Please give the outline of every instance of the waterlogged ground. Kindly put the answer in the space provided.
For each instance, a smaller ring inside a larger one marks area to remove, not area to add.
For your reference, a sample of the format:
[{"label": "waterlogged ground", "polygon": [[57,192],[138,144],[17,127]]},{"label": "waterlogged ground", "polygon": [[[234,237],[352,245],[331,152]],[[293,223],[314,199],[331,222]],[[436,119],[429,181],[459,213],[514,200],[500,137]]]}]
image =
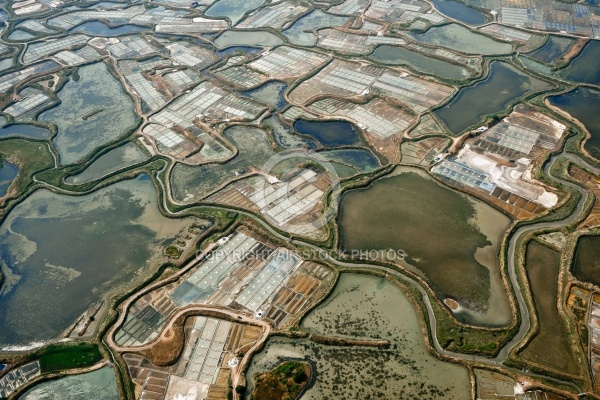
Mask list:
[{"label": "waterlogged ground", "polygon": [[309,138],[305,136],[301,136],[295,133],[293,129],[282,123],[280,119],[276,116],[270,116],[263,121],[263,126],[271,131],[271,134],[277,145],[283,148],[292,148],[305,147],[311,149],[318,147],[317,141]]},{"label": "waterlogged ground", "polygon": [[7,279],[0,292],[2,307],[0,314],[0,348],[55,338],[89,307],[107,294],[118,290],[122,291],[138,282],[156,268],[164,246],[171,243],[181,232],[192,224],[192,219],[167,219],[157,209],[156,191],[149,178],[144,175],[136,179],[121,182],[84,196],[68,196],[56,194],[46,190],[38,190],[15,208],[0,227],[1,268]]},{"label": "waterlogged ground", "polygon": [[310,313],[302,323],[303,327],[311,332],[355,338],[378,338],[390,340],[390,349],[377,349],[362,347],[344,347],[319,345],[307,340],[294,340],[276,337],[269,339],[264,350],[254,357],[248,372],[249,391],[252,391],[252,378],[255,374],[271,369],[285,357],[307,358],[315,363],[317,373],[315,383],[301,399],[331,400],[336,399],[431,399],[462,400],[470,398],[470,388],[467,370],[462,367],[440,361],[429,354],[425,346],[422,332],[416,312],[401,290],[383,278],[352,274],[342,274],[334,290],[326,302]]},{"label": "waterlogged ground", "polygon": [[119,398],[115,374],[112,368],[108,367],[104,367],[86,374],[68,376],[55,380],[44,382],[35,386],[23,394],[20,398],[22,400],[80,400],[84,399],[105,400],[118,400]]},{"label": "waterlogged ground", "polygon": [[318,153],[332,161],[349,166],[350,167],[357,170],[357,172],[369,172],[381,166],[378,160],[369,150],[363,149],[340,149],[338,150],[331,150]]},{"label": "waterlogged ground", "polygon": [[488,325],[504,325],[510,323],[510,309],[500,274],[498,256],[501,239],[509,224],[509,219],[491,207],[470,197],[443,186],[418,169],[402,167],[397,169],[394,175],[377,180],[367,188],[348,191],[342,196],[339,221],[342,248],[348,250],[371,250],[402,249],[408,254],[407,261],[422,272],[441,298],[452,297],[467,309],[456,317],[467,322]]},{"label": "waterlogged ground", "polygon": [[54,144],[60,156],[60,162],[64,165],[74,163],[91,154],[95,149],[127,134],[129,130],[135,127],[137,121],[132,100],[123,90],[122,86],[110,73],[106,65],[101,62],[79,68],[79,81],[71,79],[57,94],[61,101],[59,105],[41,114],[39,120],[56,124],[58,128],[58,133],[54,140]]}]

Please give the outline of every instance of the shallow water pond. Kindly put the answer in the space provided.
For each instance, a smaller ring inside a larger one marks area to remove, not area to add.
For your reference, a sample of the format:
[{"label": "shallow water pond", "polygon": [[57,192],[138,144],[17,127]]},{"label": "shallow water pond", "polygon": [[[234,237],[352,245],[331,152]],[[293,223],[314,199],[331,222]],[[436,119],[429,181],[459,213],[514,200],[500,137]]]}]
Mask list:
[{"label": "shallow water pond", "polygon": [[556,77],[556,74],[553,68],[543,63],[530,58],[526,56],[518,56],[519,61],[521,62],[526,69],[550,77]]},{"label": "shallow water pond", "polygon": [[435,111],[435,113],[453,133],[457,134],[468,128],[480,123],[485,116],[497,113],[507,108],[511,102],[529,93],[550,89],[552,85],[525,73],[504,62],[495,61],[490,64],[490,74],[483,80],[476,83],[472,86],[465,87],[459,90],[455,97],[445,106]]},{"label": "shallow water pond", "polygon": [[131,142],[112,150],[96,159],[92,164],[79,174],[66,178],[65,181],[70,184],[81,184],[90,182],[117,171],[142,162],[149,158],[147,154],[138,146]]},{"label": "shallow water pond", "polygon": [[529,57],[547,64],[552,64],[565,54],[565,52],[575,43],[575,39],[551,35],[548,39],[545,45],[527,54]]},{"label": "shallow water pond", "polygon": [[14,62],[12,58],[6,58],[8,59],[4,59],[0,60],[0,71],[3,71],[8,69],[12,67]]},{"label": "shallow water pond", "polygon": [[154,270],[162,256],[162,248],[175,240],[177,235],[193,223],[194,219],[167,219],[158,210],[156,189],[147,175],[143,175],[133,180],[123,181],[84,196],[69,196],[56,194],[44,189],[38,190],[13,209],[0,227],[1,270],[7,279],[0,291],[2,310],[0,314],[0,347],[22,344],[55,338],[89,307],[107,294],[130,288]]},{"label": "shallow water pond", "polygon": [[18,30],[15,30],[9,35],[7,39],[11,41],[18,41],[16,42],[23,41],[28,41],[36,37],[33,35],[25,31],[16,29]]},{"label": "shallow water pond", "polygon": [[596,285],[600,285],[600,237],[596,236],[582,236],[578,241],[573,267],[573,275],[579,280],[585,282],[590,282]]},{"label": "shallow water pond", "polygon": [[600,59],[600,41],[589,41],[580,54],[573,59],[568,66],[556,72],[561,77],[568,80],[579,83],[588,83],[598,85],[600,84],[600,68],[597,61]]},{"label": "shallow water pond", "polygon": [[32,125],[22,124],[14,124],[0,128],[0,138],[9,138],[18,137],[34,139],[47,139],[52,136],[51,132],[45,128]]},{"label": "shallow water pond", "polygon": [[[568,332],[557,307],[559,288],[560,253],[532,240],[527,246],[525,267],[529,284],[533,298],[539,325],[539,331],[519,354],[519,356],[531,362],[548,366],[552,368],[573,374],[577,374],[579,370],[573,356]],[[549,347],[553,351],[548,351]]]},{"label": "shallow water pond", "polygon": [[318,9],[299,19],[289,28],[282,32],[288,39],[291,43],[302,46],[312,46],[316,43],[317,36],[311,31],[329,27],[342,26],[347,21],[347,17],[338,16],[327,13],[319,9]]},{"label": "shallow water pond", "polygon": [[332,147],[345,146],[359,144],[363,142],[359,132],[352,123],[344,121],[308,121],[299,119],[293,124],[294,128],[299,134],[308,136],[317,140],[325,147]]},{"label": "shallow water pond", "polygon": [[17,166],[6,161],[3,161],[0,167],[0,198],[6,194],[9,187],[11,183],[17,175],[20,169]]},{"label": "shallow water pond", "polygon": [[442,78],[456,80],[464,79],[469,77],[469,71],[465,68],[459,65],[450,63],[439,59],[427,56],[421,53],[400,47],[385,45],[381,45],[376,48],[368,58],[384,64],[395,65],[404,65],[424,74],[433,75]]},{"label": "shallow water pond", "polygon": [[456,24],[450,24],[439,27],[433,27],[424,33],[416,33],[410,34],[414,39],[426,43],[451,49],[470,54],[491,55],[512,53],[513,49],[511,44],[497,41],[487,36],[473,32],[463,26]]},{"label": "shallow water pond", "polygon": [[137,123],[137,118],[134,112],[134,105],[131,99],[124,91],[119,81],[112,76],[104,63],[100,62],[79,68],[80,79],[76,81],[71,79],[57,94],[61,101],[59,105],[41,114],[38,119],[45,122],[52,122],[58,126],[58,133],[54,140],[54,144],[59,154],[61,164],[65,165],[74,163],[88,156],[99,147],[127,134],[129,130],[134,128]]},{"label": "shallow water pond", "polygon": [[118,400],[119,396],[117,386],[114,370],[109,367],[104,367],[88,373],[77,375],[72,375],[38,384],[23,394],[20,398],[22,400],[79,400],[83,399],[106,400]]},{"label": "shallow water pond", "polygon": [[459,319],[473,323],[498,326],[510,323],[511,315],[507,296],[501,279],[498,253],[503,235],[511,221],[500,212],[480,201],[441,185],[423,171],[415,168],[401,167],[390,176],[379,179],[366,188],[347,191],[341,198],[339,221],[341,247],[346,250],[404,250],[407,255],[407,262],[428,280],[440,298],[450,297],[458,301],[464,308],[464,312],[457,315]]},{"label": "shallow water pond", "polygon": [[353,274],[342,274],[334,290],[325,302],[309,314],[302,323],[304,328],[316,333],[356,338],[379,338],[390,340],[390,349],[377,349],[362,347],[345,347],[320,345],[306,340],[295,340],[277,337],[269,339],[263,351],[254,356],[247,374],[249,393],[253,386],[253,375],[271,369],[286,357],[303,359],[307,358],[315,364],[317,373],[315,383],[303,395],[302,399],[365,399],[369,398],[388,399],[432,399],[463,400],[469,398],[470,388],[467,370],[460,366],[440,361],[428,353],[424,343],[418,316],[411,304],[400,289],[382,278]]},{"label": "shallow water pond", "polygon": [[548,98],[549,102],[554,106],[558,107],[565,111],[578,120],[584,125],[590,133],[591,137],[584,142],[584,149],[593,157],[600,160],[600,113],[598,113],[598,106],[600,103],[600,91],[587,88],[579,88],[575,90],[559,96],[552,96]]},{"label": "shallow water pond", "polygon": [[246,0],[242,1],[236,0],[219,0],[206,10],[205,15],[212,17],[228,17],[234,25],[241,20],[245,13],[254,10],[262,5],[266,0]]},{"label": "shallow water pond", "polygon": [[218,38],[214,40],[214,43],[217,47],[222,49],[232,47],[250,47],[254,46],[267,47],[273,47],[284,43],[282,39],[272,33],[265,31],[242,31],[226,30]]},{"label": "shallow water pond", "polygon": [[486,17],[484,13],[476,9],[467,6],[461,2],[453,0],[432,0],[433,3],[441,13],[449,17],[473,26],[481,25],[486,22]]},{"label": "shallow water pond", "polygon": [[110,27],[99,21],[89,21],[75,27],[70,31],[74,32],[88,34],[93,36],[110,37],[123,35],[132,33],[148,31],[151,29],[134,25],[124,25],[116,27]]},{"label": "shallow water pond", "polygon": [[271,81],[255,89],[241,93],[244,95],[255,99],[262,103],[268,104],[278,110],[283,108],[288,104],[284,97],[284,94],[288,87],[286,83],[278,81]]}]

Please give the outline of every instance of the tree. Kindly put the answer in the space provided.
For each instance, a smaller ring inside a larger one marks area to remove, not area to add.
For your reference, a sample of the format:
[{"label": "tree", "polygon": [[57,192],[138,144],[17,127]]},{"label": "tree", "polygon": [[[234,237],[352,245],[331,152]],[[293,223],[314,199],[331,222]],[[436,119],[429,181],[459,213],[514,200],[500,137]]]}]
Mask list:
[{"label": "tree", "polygon": [[301,369],[296,370],[296,371],[293,376],[293,379],[295,383],[300,383],[306,381],[307,377],[308,378],[306,374],[303,369],[299,368]]}]

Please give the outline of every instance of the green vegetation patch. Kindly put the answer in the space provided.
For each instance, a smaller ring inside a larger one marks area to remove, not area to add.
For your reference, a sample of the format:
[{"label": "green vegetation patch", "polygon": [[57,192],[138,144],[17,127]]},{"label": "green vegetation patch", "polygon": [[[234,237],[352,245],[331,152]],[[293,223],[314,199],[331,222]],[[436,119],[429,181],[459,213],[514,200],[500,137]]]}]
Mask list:
[{"label": "green vegetation patch", "polygon": [[98,362],[103,359],[97,344],[81,342],[67,345],[62,344],[49,346],[40,351],[39,356],[40,367],[42,374],[72,369],[88,367]]},{"label": "green vegetation patch", "polygon": [[310,372],[310,367],[307,363],[290,361],[281,364],[273,370],[262,374],[256,374],[255,379],[256,385],[251,399],[258,400],[291,400],[296,399],[299,394],[309,381]]}]

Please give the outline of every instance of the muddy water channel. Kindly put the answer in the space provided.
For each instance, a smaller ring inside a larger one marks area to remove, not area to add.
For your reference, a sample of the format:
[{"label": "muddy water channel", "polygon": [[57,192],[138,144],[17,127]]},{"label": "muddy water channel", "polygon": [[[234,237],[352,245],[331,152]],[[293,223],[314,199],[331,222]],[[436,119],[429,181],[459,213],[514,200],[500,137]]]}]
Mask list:
[{"label": "muddy water channel", "polygon": [[118,400],[119,398],[115,374],[112,368],[104,367],[99,369],[85,374],[69,376],[55,380],[44,382],[36,386],[25,393],[19,398],[22,400],[79,400],[83,399],[106,400]]},{"label": "muddy water channel", "polygon": [[509,218],[482,202],[441,185],[423,171],[414,168],[399,167],[389,176],[376,181],[367,188],[348,191],[342,196],[340,210],[339,223],[342,249],[348,250],[404,250],[407,255],[404,265],[426,279],[441,299],[449,297],[458,301],[461,307],[456,315],[460,321],[491,326],[503,326],[510,323],[511,315],[507,295],[501,279],[498,256],[502,238],[510,223]]},{"label": "muddy water channel", "polygon": [[325,303],[310,313],[302,323],[304,328],[315,333],[356,338],[378,338],[390,340],[389,349],[378,349],[362,347],[344,347],[320,345],[309,341],[274,337],[267,342],[265,349],[254,358],[247,374],[250,391],[253,384],[252,377],[257,373],[271,369],[285,357],[308,358],[315,364],[317,373],[315,383],[301,399],[366,399],[370,398],[389,399],[451,399],[462,400],[470,398],[470,388],[467,370],[462,367],[440,361],[429,354],[425,346],[419,320],[414,308],[399,288],[382,278],[353,274],[342,274],[334,290]]},{"label": "muddy water channel", "polygon": [[0,347],[56,338],[93,304],[109,294],[124,290],[139,282],[156,268],[162,257],[162,247],[170,244],[193,223],[192,219],[169,220],[158,211],[156,189],[147,176],[143,175],[133,180],[124,181],[83,196],[68,196],[56,194],[46,190],[38,190],[13,209],[0,227],[0,244],[1,268],[6,280],[0,291],[1,308],[0,313]]}]

